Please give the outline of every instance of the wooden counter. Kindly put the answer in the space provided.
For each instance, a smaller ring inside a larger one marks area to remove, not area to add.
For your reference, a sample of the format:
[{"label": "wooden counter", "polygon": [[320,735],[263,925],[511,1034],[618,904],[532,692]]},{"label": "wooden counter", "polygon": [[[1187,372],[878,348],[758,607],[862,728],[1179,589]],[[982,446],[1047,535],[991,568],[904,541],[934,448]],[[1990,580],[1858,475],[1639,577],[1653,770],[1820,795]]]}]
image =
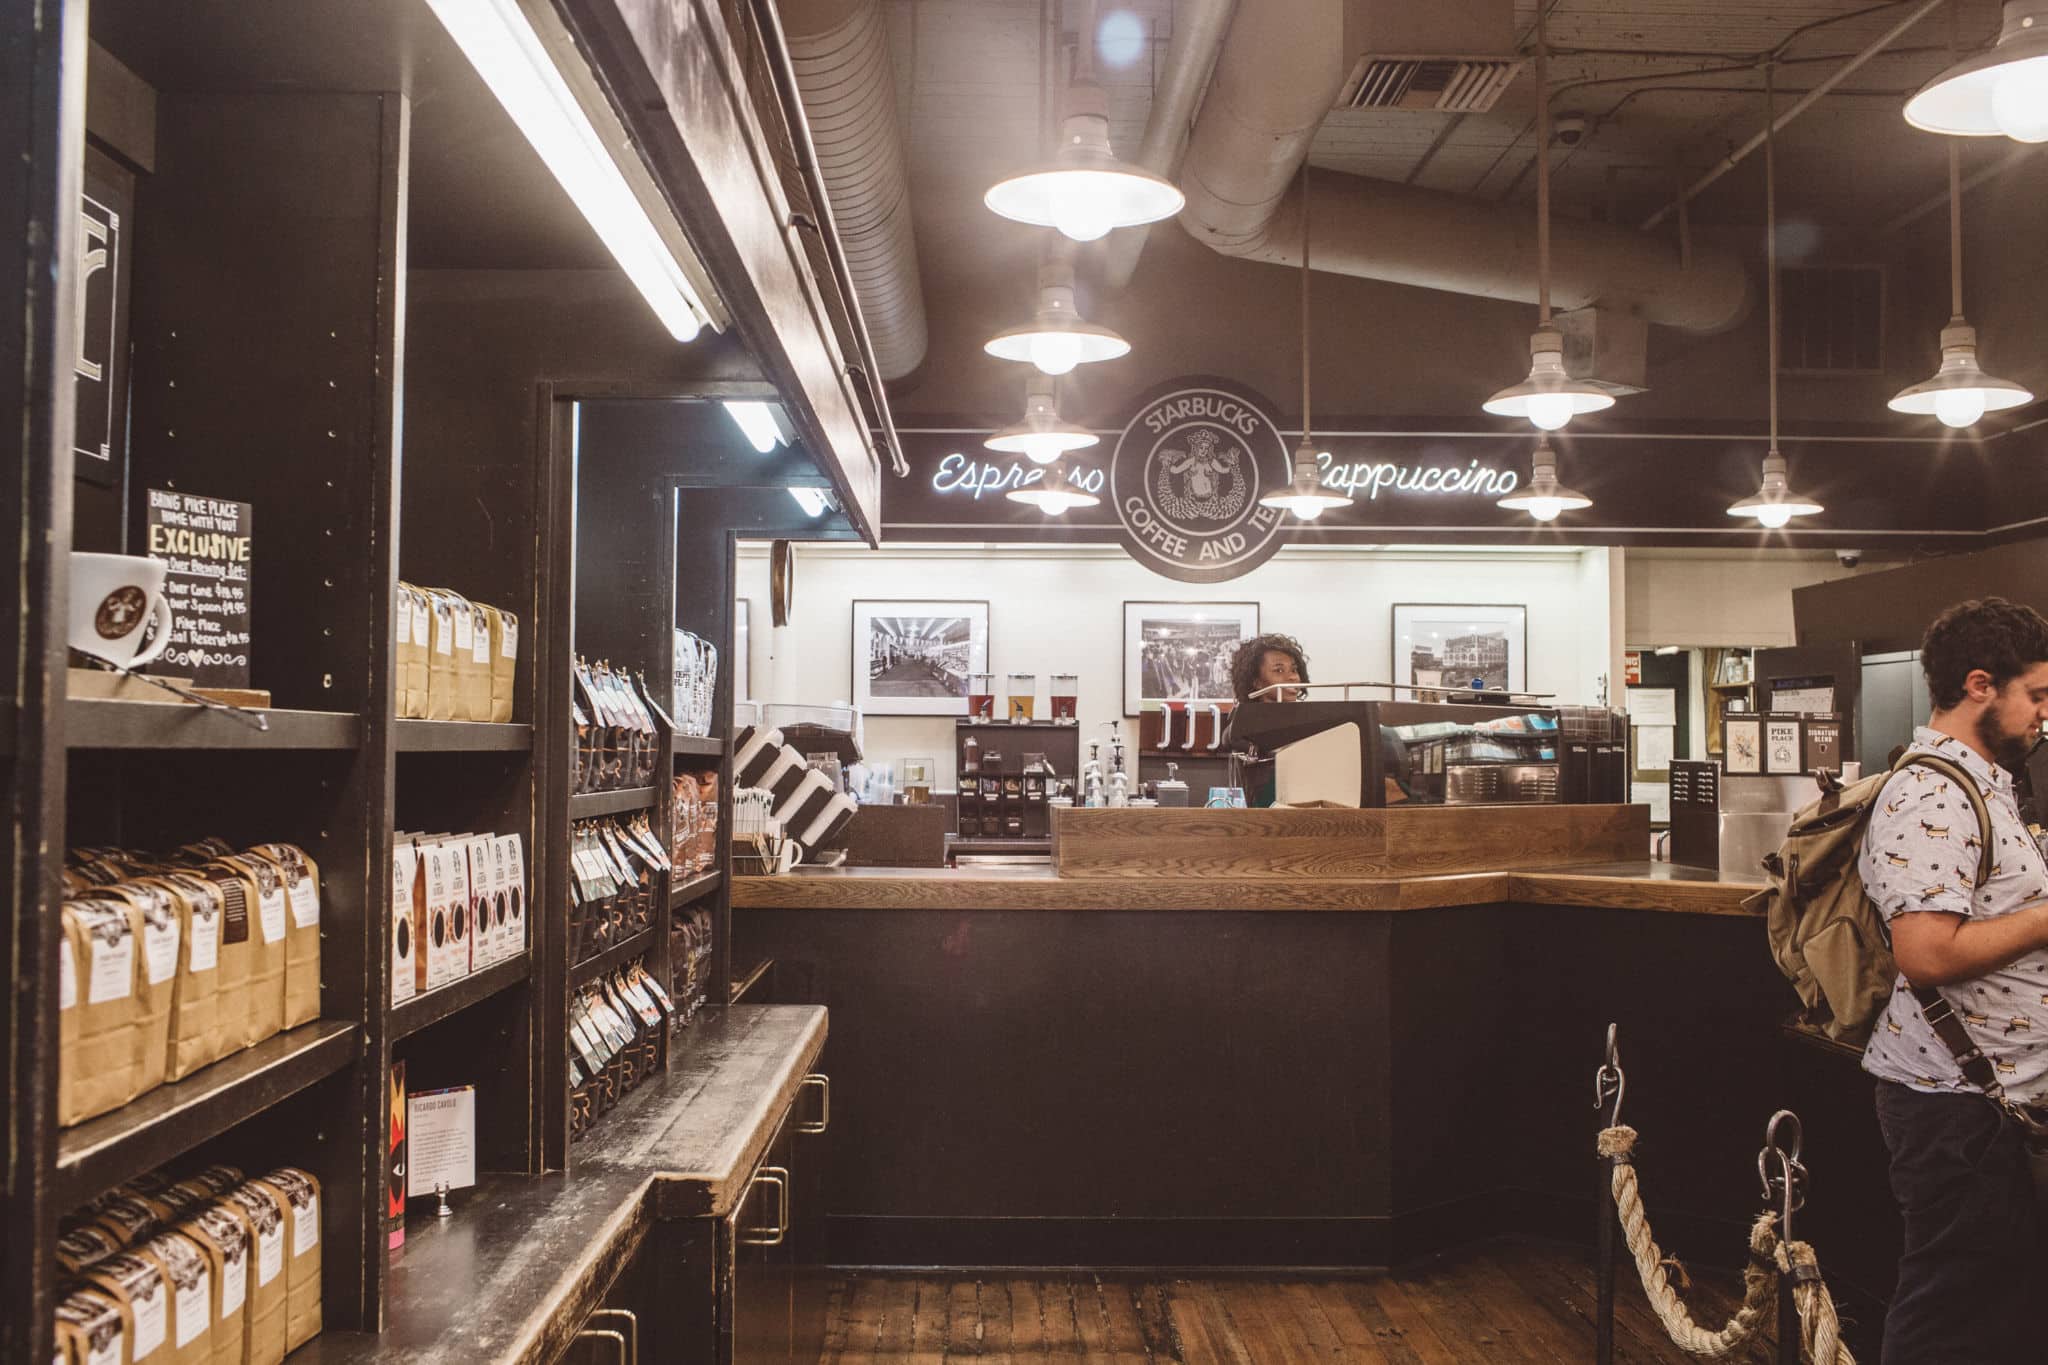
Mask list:
[{"label": "wooden counter", "polygon": [[964,867],[956,869],[800,869],[788,876],[735,878],[732,894],[734,908],[833,909],[1216,911],[1400,911],[1517,903],[1579,905],[1692,914],[1749,915],[1742,902],[1761,888],[1760,883],[1724,882],[1712,871],[1646,861],[1385,878],[1304,877],[1288,880],[1193,875],[1144,879],[1061,876],[1048,867]]},{"label": "wooden counter", "polygon": [[439,1220],[428,1211],[408,1219],[407,1242],[393,1255],[387,1289],[386,1330],[381,1333],[325,1333],[291,1356],[292,1365],[384,1365],[421,1360],[540,1365],[559,1356],[624,1265],[663,1219],[730,1215],[803,1076],[814,1069],[827,1037],[826,1010],[807,1006],[734,1006],[689,1028],[670,1072],[627,1097],[572,1153],[574,1171],[543,1176],[483,1176],[475,1189],[451,1193],[454,1216]]}]

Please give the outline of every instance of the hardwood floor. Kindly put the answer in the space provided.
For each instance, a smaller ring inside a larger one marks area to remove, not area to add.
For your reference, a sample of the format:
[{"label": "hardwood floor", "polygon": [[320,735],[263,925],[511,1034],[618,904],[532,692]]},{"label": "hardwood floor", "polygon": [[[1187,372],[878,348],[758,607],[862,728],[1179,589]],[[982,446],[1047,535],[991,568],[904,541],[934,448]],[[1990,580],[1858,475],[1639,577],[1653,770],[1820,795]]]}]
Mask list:
[{"label": "hardwood floor", "polygon": [[[1573,1249],[1513,1240],[1484,1243],[1387,1276],[1348,1279],[1160,1278],[1112,1275],[958,1278],[872,1273],[848,1276],[836,1289],[823,1365],[934,1365],[962,1359],[1108,1362],[1112,1365],[1292,1365],[1296,1362],[1358,1362],[1369,1365],[1591,1361],[1594,1347],[1594,1283],[1587,1257]],[[1672,1346],[1651,1314],[1626,1262],[1617,1296],[1616,1361],[1673,1364],[1695,1360]],[[1697,1319],[1718,1326],[1731,1313],[1740,1284],[1733,1272],[1697,1273],[1687,1298]],[[1731,1359],[1766,1365],[1775,1358],[1766,1341]]]}]

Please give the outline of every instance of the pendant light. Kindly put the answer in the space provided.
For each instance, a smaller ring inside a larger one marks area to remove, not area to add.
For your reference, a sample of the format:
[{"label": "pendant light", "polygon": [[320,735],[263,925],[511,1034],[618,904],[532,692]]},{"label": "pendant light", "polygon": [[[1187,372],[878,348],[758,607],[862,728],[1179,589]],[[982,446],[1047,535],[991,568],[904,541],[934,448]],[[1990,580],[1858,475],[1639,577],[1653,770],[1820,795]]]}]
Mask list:
[{"label": "pendant light", "polygon": [[1563,335],[1553,326],[1549,287],[1550,195],[1550,138],[1547,75],[1546,3],[1537,4],[1536,82],[1538,94],[1537,128],[1538,272],[1539,327],[1530,338],[1531,368],[1526,379],[1496,393],[1483,404],[1483,410],[1494,415],[1524,417],[1541,430],[1563,429],[1574,415],[1606,409],[1616,402],[1612,387],[1595,380],[1570,378],[1563,367]]},{"label": "pendant light", "polygon": [[1029,362],[1045,375],[1067,374],[1079,364],[1107,361],[1127,354],[1131,348],[1127,341],[1111,329],[1083,321],[1074,304],[1074,277],[1071,263],[1052,260],[1039,268],[1039,306],[1032,322],[1003,331],[985,343],[984,352],[1002,359]]},{"label": "pendant light", "polygon": [[1074,241],[1094,241],[1115,228],[1147,224],[1178,214],[1185,198],[1169,180],[1116,158],[1109,143],[1106,96],[1092,78],[1095,6],[1083,5],[1083,19],[1072,81],[1066,90],[1059,148],[1051,162],[999,181],[983,197],[987,207],[1002,217],[1038,226],[1051,226]]},{"label": "pendant light", "polygon": [[1064,453],[1039,471],[1042,476],[1038,482],[1010,490],[1006,495],[1009,500],[1034,506],[1049,515],[1058,516],[1073,508],[1090,507],[1099,504],[1100,497],[1085,491],[1071,481],[1073,469]]},{"label": "pendant light", "polygon": [[1593,504],[1589,496],[1560,484],[1556,472],[1556,457],[1546,432],[1539,435],[1532,459],[1532,476],[1528,485],[1498,500],[1496,505],[1508,510],[1525,511],[1538,522],[1554,521],[1562,511],[1583,509]]},{"label": "pendant light", "polygon": [[1292,456],[1292,476],[1286,489],[1260,498],[1260,505],[1292,512],[1303,521],[1313,521],[1329,508],[1348,505],[1353,499],[1323,486],[1312,431],[1310,399],[1310,255],[1308,166],[1305,158],[1301,170],[1300,205],[1301,231],[1300,306],[1302,360],[1302,437]]},{"label": "pendant light", "polygon": [[[1963,315],[1961,196],[1958,144],[1952,139],[1948,145],[1952,316],[1940,334],[1941,360],[1935,376],[1900,391],[1887,404],[1894,411],[1919,415],[1932,414],[1950,428],[1967,428],[1979,420],[1984,412],[2019,406],[2032,400],[2033,395],[2021,385],[1986,374],[1977,364],[1975,331]],[[1951,44],[1953,48],[1955,12],[1951,7]]]},{"label": "pendant light", "polygon": [[1904,118],[1917,129],[1955,136],[2005,136],[2027,144],[2048,141],[2048,0],[2006,0],[2000,34],[1994,46],[1950,65],[1911,97],[1904,109]]},{"label": "pendant light", "polygon": [[1779,286],[1775,224],[1774,97],[1774,64],[1765,64],[1766,112],[1765,163],[1766,181],[1767,285],[1769,331],[1768,360],[1769,445],[1763,464],[1759,491],[1727,507],[1728,516],[1754,518],[1764,529],[1784,528],[1794,516],[1815,515],[1825,510],[1821,504],[1791,491],[1787,475],[1787,462],[1778,449],[1779,309]]},{"label": "pendant light", "polygon": [[998,430],[984,441],[984,448],[1006,454],[1022,454],[1038,465],[1050,463],[1063,453],[1096,445],[1100,439],[1092,430],[1060,419],[1057,403],[1057,381],[1050,377],[1034,374],[1027,383],[1025,415],[1020,422]]}]

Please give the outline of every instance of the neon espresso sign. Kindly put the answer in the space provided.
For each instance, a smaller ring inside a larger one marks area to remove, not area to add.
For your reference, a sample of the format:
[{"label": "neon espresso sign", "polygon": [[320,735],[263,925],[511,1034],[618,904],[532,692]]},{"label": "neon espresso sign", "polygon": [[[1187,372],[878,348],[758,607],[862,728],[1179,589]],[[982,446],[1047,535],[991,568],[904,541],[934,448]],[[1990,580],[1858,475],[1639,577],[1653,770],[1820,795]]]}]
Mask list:
[{"label": "neon espresso sign", "polygon": [[[984,497],[1002,497],[1012,490],[1035,485],[1043,481],[1045,467],[1020,461],[1001,463],[973,460],[955,451],[941,460],[931,479],[931,489],[941,495],[964,495],[978,501]],[[1099,495],[1107,479],[1102,469],[1075,466],[1070,470],[1069,483],[1081,491]]]},{"label": "neon espresso sign", "polygon": [[[1382,493],[1460,495],[1499,498],[1519,487],[1519,473],[1512,469],[1494,469],[1475,460],[1465,466],[1375,461],[1340,461],[1325,451],[1317,457],[1321,484],[1364,500],[1377,500]],[[935,494],[972,498],[1002,497],[1012,490],[1041,482],[1044,468],[1023,462],[976,461],[956,451],[942,458],[929,483]],[[1074,467],[1069,480],[1077,489],[1099,495],[1105,484],[1105,473],[1099,468]]]}]

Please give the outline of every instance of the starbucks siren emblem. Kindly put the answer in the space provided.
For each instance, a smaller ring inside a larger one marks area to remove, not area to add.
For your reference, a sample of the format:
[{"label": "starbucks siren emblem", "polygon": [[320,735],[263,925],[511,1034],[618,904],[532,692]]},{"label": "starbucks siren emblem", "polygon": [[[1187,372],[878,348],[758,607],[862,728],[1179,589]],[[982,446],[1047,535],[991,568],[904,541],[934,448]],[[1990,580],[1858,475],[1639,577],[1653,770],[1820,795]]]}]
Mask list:
[{"label": "starbucks siren emblem", "polygon": [[1263,491],[1286,484],[1289,470],[1286,448],[1264,398],[1228,381],[1205,378],[1171,381],[1142,400],[1121,433],[1109,462],[1110,499],[1122,528],[1124,544],[1133,558],[1159,574],[1187,582],[1220,582],[1240,576],[1270,558],[1284,541],[1285,516],[1257,502]]},{"label": "starbucks siren emblem", "polygon": [[124,586],[107,595],[100,604],[95,614],[94,627],[103,639],[118,639],[128,634],[140,619],[148,603],[147,595],[137,586]]}]

